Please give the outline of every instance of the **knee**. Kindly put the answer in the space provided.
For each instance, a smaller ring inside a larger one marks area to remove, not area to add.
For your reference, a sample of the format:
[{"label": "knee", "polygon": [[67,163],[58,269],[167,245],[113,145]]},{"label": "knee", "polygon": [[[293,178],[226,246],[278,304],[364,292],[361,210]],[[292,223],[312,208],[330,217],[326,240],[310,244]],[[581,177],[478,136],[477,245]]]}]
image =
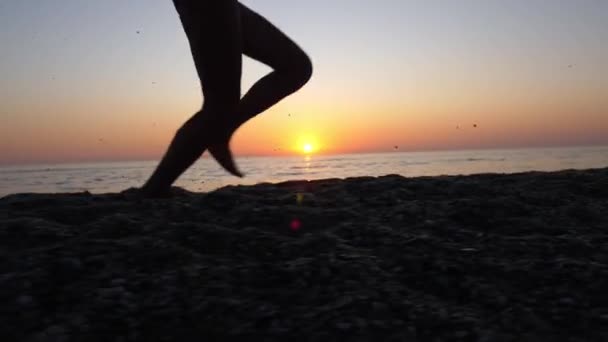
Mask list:
[{"label": "knee", "polygon": [[313,72],[313,65],[311,59],[303,51],[298,59],[296,65],[296,71],[298,83],[299,87],[301,87],[309,81],[312,76]]},{"label": "knee", "polygon": [[298,90],[308,82],[312,76],[313,72],[313,67],[311,59],[302,51],[297,54],[291,57],[289,61],[289,65],[284,68],[283,72],[288,75],[289,83],[293,91]]}]

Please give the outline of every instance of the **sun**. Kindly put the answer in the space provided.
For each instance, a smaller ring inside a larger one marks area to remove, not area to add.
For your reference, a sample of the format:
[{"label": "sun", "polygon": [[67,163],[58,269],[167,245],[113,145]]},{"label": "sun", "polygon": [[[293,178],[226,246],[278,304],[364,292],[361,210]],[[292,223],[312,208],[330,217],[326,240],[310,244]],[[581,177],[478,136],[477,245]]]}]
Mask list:
[{"label": "sun", "polygon": [[306,153],[311,153],[313,150],[314,149],[312,144],[308,143],[305,143],[302,147],[303,151]]},{"label": "sun", "polygon": [[294,140],[292,150],[294,153],[301,154],[309,156],[317,153],[322,149],[322,145],[316,135],[311,133],[302,133],[297,136]]}]

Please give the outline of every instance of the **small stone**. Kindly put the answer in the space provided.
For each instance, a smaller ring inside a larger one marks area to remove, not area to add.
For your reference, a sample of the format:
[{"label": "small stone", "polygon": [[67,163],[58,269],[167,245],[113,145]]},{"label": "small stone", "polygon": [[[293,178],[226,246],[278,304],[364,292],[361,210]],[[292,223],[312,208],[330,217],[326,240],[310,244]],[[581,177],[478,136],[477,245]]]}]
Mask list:
[{"label": "small stone", "polygon": [[385,303],[379,302],[373,302],[372,305],[373,310],[376,312],[385,312],[388,308],[388,307]]},{"label": "small stone", "polygon": [[464,338],[464,337],[468,336],[468,332],[466,331],[458,331],[456,332],[455,332],[453,336],[457,338]]},{"label": "small stone", "polygon": [[366,328],[368,324],[367,323],[363,318],[357,317],[355,318],[355,322],[358,328],[363,329],[365,329]]},{"label": "small stone", "polygon": [[114,287],[118,286],[123,285],[126,283],[126,280],[122,278],[116,278],[112,280],[111,280],[110,284]]},{"label": "small stone", "polygon": [[83,327],[86,323],[86,318],[82,316],[78,315],[78,316],[71,317],[69,321],[72,326],[77,327]]},{"label": "small stone", "polygon": [[81,261],[75,258],[62,258],[60,262],[61,271],[72,273],[79,272],[82,270],[83,266]]},{"label": "small stone", "polygon": [[331,271],[328,267],[324,267],[321,269],[320,276],[323,278],[327,278],[331,277]]},{"label": "small stone", "polygon": [[28,295],[22,295],[18,297],[16,301],[19,305],[27,307],[33,305],[34,301],[33,297],[32,297]]},{"label": "small stone", "polygon": [[336,325],[337,328],[341,330],[349,330],[351,328],[351,324],[347,322],[337,322]]},{"label": "small stone", "polygon": [[271,322],[270,327],[270,331],[273,333],[283,333],[287,331],[287,330],[281,323],[278,319],[273,319]]},{"label": "small stone", "polygon": [[63,327],[58,325],[54,325],[47,328],[45,332],[48,337],[53,337],[52,341],[63,341],[67,340],[66,333],[66,329]]},{"label": "small stone", "polygon": [[372,325],[379,328],[384,328],[386,327],[386,323],[384,321],[378,320],[372,320]]},{"label": "small stone", "polygon": [[124,295],[125,293],[125,289],[121,286],[115,286],[117,287],[105,288],[99,290],[99,294],[101,297],[112,298],[120,297]]},{"label": "small stone", "polygon": [[406,323],[402,320],[396,319],[392,319],[394,320],[391,320],[391,324],[394,326],[402,326]]},{"label": "small stone", "polygon": [[560,304],[564,305],[568,305],[568,306],[576,304],[575,303],[575,302],[572,298],[566,297],[565,298],[561,298],[559,301]]}]

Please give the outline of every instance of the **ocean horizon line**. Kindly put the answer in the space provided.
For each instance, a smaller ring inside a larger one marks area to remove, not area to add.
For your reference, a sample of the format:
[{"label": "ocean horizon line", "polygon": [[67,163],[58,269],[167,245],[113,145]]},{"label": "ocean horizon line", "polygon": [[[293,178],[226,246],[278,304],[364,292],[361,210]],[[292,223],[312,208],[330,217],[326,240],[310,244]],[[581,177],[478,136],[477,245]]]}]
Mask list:
[{"label": "ocean horizon line", "polygon": [[[279,182],[297,179],[306,180],[399,174],[407,177],[488,173],[514,173],[528,171],[552,171],[574,169],[608,168],[608,146],[593,146],[589,147],[569,146],[533,148],[438,151],[398,151],[379,153],[355,153],[335,155],[243,157],[237,158],[237,163],[247,177],[235,178],[224,170],[211,158],[201,158],[177,180],[176,185],[191,191],[209,191],[229,185],[249,185],[265,182]],[[128,161],[111,161],[33,164],[0,167],[0,194],[31,192],[68,192],[89,191],[93,193],[111,192],[141,186],[153,171],[158,160]]]},{"label": "ocean horizon line", "polygon": [[[363,151],[355,152],[329,153],[317,152],[308,154],[300,153],[272,155],[268,154],[245,154],[243,155],[235,154],[235,158],[248,159],[283,158],[287,159],[294,158],[313,158],[318,157],[322,158],[327,157],[337,156],[398,154],[439,153],[475,152],[501,151],[548,150],[578,149],[599,148],[608,148],[608,143],[601,144],[561,145],[531,146],[511,147],[487,147],[465,148],[443,149],[434,149],[402,150],[398,149],[379,151]],[[52,166],[63,165],[102,164],[158,162],[162,156],[152,158],[133,158],[107,159],[103,158],[99,159],[79,159],[75,160],[39,161],[8,162],[6,163],[0,162],[0,169],[4,168],[11,169],[21,167]],[[206,153],[200,158],[205,160],[212,158]]]}]

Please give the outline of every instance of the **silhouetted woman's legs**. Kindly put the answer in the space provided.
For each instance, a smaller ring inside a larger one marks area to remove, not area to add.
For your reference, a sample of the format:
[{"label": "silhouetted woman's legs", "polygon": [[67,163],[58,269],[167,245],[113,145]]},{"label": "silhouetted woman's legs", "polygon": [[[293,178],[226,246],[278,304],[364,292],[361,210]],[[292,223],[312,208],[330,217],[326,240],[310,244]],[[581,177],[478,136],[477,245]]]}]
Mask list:
[{"label": "silhouetted woman's legs", "polygon": [[228,170],[237,170],[230,155],[229,148],[229,139],[236,129],[251,118],[271,107],[287,96],[301,88],[310,78],[312,74],[312,64],[308,56],[287,36],[263,17],[241,4],[240,10],[242,33],[242,45],[244,54],[271,67],[272,71],[253,85],[240,101],[236,115],[232,119],[232,128],[228,137],[220,144],[215,144],[208,148],[210,152],[218,162]]},{"label": "silhouetted woman's legs", "polygon": [[[212,156],[226,169],[236,175],[240,175],[230,153],[229,142],[234,131],[247,120],[267,109],[298,89],[309,80],[312,70],[311,62],[304,52],[286,36],[261,16],[233,0],[174,0],[177,9],[189,41],[196,68],[200,79],[204,97],[204,107],[185,123],[178,131],[159,165],[142,190],[149,195],[161,195],[167,192],[174,181],[209,147]],[[240,86],[242,53],[271,66],[274,70],[254,84],[244,97],[240,100]]]},{"label": "silhouetted woman's legs", "polygon": [[211,1],[199,0],[173,0],[189,42],[191,51],[200,80],[204,96],[204,104],[201,110],[194,114],[177,132],[160,164],[141,190],[146,194],[152,196],[161,196],[167,194],[172,183],[201,156],[204,151],[214,140],[221,141],[218,133],[224,130],[219,127],[225,124],[220,120],[236,110],[240,99],[240,86],[242,57],[240,16],[238,2],[234,0]]}]

